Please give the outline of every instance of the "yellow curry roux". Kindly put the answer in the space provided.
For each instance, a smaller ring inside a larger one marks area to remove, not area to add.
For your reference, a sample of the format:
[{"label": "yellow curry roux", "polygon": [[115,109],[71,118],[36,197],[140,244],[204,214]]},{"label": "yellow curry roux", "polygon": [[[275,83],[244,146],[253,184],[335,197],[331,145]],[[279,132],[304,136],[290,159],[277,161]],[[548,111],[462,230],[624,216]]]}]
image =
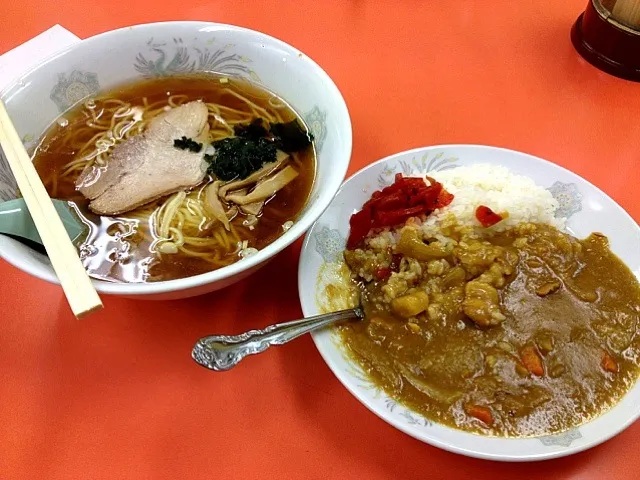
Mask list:
[{"label": "yellow curry roux", "polygon": [[524,224],[482,240],[450,229],[437,241],[422,238],[418,228],[405,226],[395,247],[384,247],[384,242],[370,242],[366,250],[345,251],[345,259],[359,287],[366,319],[340,327],[340,333],[351,356],[364,368],[374,383],[391,396],[430,419],[460,429],[498,436],[529,436],[556,433],[582,424],[615,404],[638,378],[640,358],[640,287],[634,274],[610,250],[605,236],[595,233],[582,241],[546,225]]}]

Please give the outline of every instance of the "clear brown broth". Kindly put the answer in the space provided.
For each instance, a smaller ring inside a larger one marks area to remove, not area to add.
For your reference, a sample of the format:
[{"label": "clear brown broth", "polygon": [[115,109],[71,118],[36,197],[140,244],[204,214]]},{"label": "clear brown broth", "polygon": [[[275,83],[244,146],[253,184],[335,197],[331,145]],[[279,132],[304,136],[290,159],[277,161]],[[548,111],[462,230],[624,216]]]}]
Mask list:
[{"label": "clear brown broth", "polygon": [[[135,216],[126,214],[115,217],[94,215],[88,208],[88,202],[75,188],[75,178],[59,179],[60,172],[79,152],[67,142],[70,132],[78,134],[75,144],[88,142],[95,132],[77,127],[85,124],[91,116],[83,103],[63,115],[65,122],[55,122],[44,135],[32,155],[35,167],[52,197],[68,201],[92,231],[86,246],[80,249],[86,252],[93,251],[92,255],[84,256],[85,267],[91,276],[106,280],[124,282],[142,282],[183,278],[208,272],[220,267],[199,259],[180,253],[162,256],[161,261],[148,265],[156,254],[150,250],[153,239],[148,236],[137,238],[135,244],[122,239],[116,232],[116,226],[131,220]],[[222,85],[219,75],[212,74],[204,76],[159,78],[127,84],[101,93],[99,98],[115,98],[136,105],[142,105],[145,97],[149,104],[165,100],[172,94],[186,95],[186,101],[201,100],[240,110],[251,111],[244,102],[224,92],[224,88],[232,87],[262,108],[269,109],[269,101],[274,98],[284,106],[278,110],[284,121],[297,120],[305,124],[298,114],[281,98],[244,80],[232,79]],[[284,234],[283,223],[295,220],[307,202],[315,178],[316,160],[314,147],[296,154],[301,166],[298,177],[267,202],[253,230],[241,224],[246,217],[240,215],[231,221],[243,240],[247,240],[248,246],[261,250]],[[236,252],[225,252],[223,261],[226,266],[240,259]],[[127,250],[126,261],[116,261],[116,250]],[[148,224],[140,226],[149,231]],[[164,198],[154,203],[161,205]]]}]

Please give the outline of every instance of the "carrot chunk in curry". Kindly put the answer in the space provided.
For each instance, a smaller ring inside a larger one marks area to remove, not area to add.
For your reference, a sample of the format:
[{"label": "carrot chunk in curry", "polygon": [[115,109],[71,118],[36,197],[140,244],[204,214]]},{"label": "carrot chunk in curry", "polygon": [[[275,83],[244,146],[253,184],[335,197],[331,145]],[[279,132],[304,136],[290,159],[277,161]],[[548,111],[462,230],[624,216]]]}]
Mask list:
[{"label": "carrot chunk in curry", "polygon": [[468,415],[478,419],[488,426],[493,426],[493,416],[490,409],[486,407],[475,405],[471,405],[467,404],[469,405],[465,405],[465,411]]},{"label": "carrot chunk in curry", "polygon": [[605,370],[609,372],[615,373],[618,371],[618,367],[616,362],[606,351],[603,353],[602,362],[602,368]]},{"label": "carrot chunk in curry", "polygon": [[521,353],[521,358],[524,365],[527,370],[534,375],[539,376],[544,375],[544,368],[541,356],[540,356],[535,347],[529,345],[522,348]]}]

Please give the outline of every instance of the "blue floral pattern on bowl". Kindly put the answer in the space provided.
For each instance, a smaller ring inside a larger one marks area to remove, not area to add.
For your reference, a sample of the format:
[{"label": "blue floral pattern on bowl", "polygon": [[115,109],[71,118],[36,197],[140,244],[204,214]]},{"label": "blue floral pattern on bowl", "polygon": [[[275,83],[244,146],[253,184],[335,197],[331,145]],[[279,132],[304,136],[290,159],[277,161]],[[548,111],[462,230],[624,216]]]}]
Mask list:
[{"label": "blue floral pattern on bowl", "polygon": [[98,92],[100,88],[97,74],[78,70],[73,70],[70,74],[62,73],[58,74],[58,80],[50,94],[50,98],[57,106],[60,113],[62,113],[80,101]]},{"label": "blue floral pattern on bowl", "polygon": [[303,116],[303,119],[314,137],[315,148],[319,153],[321,150],[327,134],[326,117],[326,112],[321,110],[318,106],[314,106],[313,109]]},{"label": "blue floral pattern on bowl", "polygon": [[341,261],[343,251],[346,244],[346,240],[338,230],[333,229],[323,226],[315,235],[315,249],[322,257],[325,262],[330,263]]},{"label": "blue floral pattern on bowl", "polygon": [[394,177],[396,173],[401,173],[405,175],[410,175],[415,172],[425,173],[435,171],[445,171],[457,167],[456,163],[459,159],[455,157],[445,157],[444,151],[431,156],[427,153],[419,158],[413,157],[410,161],[400,160],[393,167],[387,164],[382,170],[378,177],[379,188],[383,188],[393,183]]},{"label": "blue floral pattern on bowl", "polygon": [[216,42],[214,38],[208,39],[203,46],[188,48],[181,38],[174,38],[170,41],[155,41],[152,37],[147,43],[148,52],[139,52],[135,57],[134,69],[144,77],[149,78],[197,72],[214,72],[237,76],[248,77],[257,82],[261,81],[259,76],[247,65],[253,61],[247,57],[229,52],[235,45],[227,44],[216,49],[209,48]]},{"label": "blue floral pattern on bowl", "polygon": [[558,202],[559,205],[556,211],[555,216],[559,218],[568,218],[582,210],[582,195],[575,183],[565,183],[557,181],[547,189]]},{"label": "blue floral pattern on bowl", "polygon": [[[0,203],[14,199],[17,197],[18,189],[15,179],[11,170],[7,159],[1,147],[0,148]],[[27,134],[22,137],[22,141],[27,151],[31,152],[33,148],[37,145],[37,138],[31,134]]]},{"label": "blue floral pattern on bowl", "polygon": [[7,160],[1,147],[0,148],[0,202],[7,201],[16,198],[17,186],[15,179],[11,171]]}]

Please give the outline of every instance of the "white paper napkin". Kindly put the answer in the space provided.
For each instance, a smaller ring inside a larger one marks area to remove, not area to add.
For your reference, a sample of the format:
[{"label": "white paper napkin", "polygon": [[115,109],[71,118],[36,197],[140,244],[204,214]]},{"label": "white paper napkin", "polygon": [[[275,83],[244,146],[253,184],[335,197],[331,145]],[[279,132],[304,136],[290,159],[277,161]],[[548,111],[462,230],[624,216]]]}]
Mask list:
[{"label": "white paper napkin", "polygon": [[30,69],[34,67],[47,57],[60,50],[81,40],[72,33],[59,25],[56,25],[51,28],[10,51],[0,56],[0,92],[16,78]]}]

